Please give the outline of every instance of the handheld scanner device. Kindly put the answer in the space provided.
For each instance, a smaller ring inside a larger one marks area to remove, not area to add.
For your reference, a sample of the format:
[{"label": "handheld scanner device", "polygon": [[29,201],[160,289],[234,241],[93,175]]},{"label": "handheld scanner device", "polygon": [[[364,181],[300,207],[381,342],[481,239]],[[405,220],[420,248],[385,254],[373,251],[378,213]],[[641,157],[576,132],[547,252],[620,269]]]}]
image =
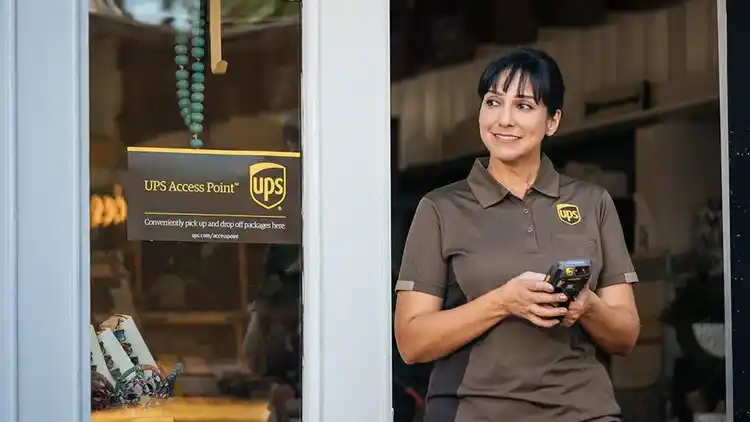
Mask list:
[{"label": "handheld scanner device", "polygon": [[562,306],[568,307],[569,303],[573,301],[588,283],[591,275],[591,261],[586,259],[580,260],[567,260],[559,261],[552,265],[544,280],[553,285],[555,293],[562,293],[566,295],[569,300]]}]

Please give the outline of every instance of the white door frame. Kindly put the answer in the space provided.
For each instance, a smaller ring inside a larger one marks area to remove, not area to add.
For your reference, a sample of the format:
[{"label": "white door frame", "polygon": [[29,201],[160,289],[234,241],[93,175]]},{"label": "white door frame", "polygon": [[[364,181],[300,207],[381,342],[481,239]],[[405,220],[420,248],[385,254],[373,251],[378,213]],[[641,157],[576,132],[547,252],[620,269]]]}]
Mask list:
[{"label": "white door frame", "polygon": [[[0,360],[18,365],[0,365],[0,420],[26,422],[79,422],[89,420],[88,328],[90,303],[89,281],[88,22],[88,0],[0,0],[0,271]],[[389,3],[377,0],[305,0],[303,10],[303,96],[304,324],[303,421],[308,422],[385,422],[391,420],[390,146]]]},{"label": "white door frame", "polygon": [[89,319],[88,146],[88,52],[86,1],[0,0],[0,160],[0,219],[3,231],[0,237],[0,267],[3,274],[0,302],[2,309],[0,320],[0,359],[18,364],[2,365],[2,391],[12,393],[0,399],[0,420],[29,422],[44,421],[78,422],[87,417],[89,406],[88,342],[83,335]]},{"label": "white door frame", "polygon": [[[734,420],[735,411],[742,416],[746,413],[747,399],[741,399],[735,402],[735,397],[745,397],[747,392],[743,391],[736,395],[734,391],[734,372],[733,339],[735,335],[745,335],[735,332],[732,327],[735,309],[739,310],[742,304],[732,305],[732,257],[731,249],[732,237],[730,209],[731,203],[730,193],[731,187],[729,158],[731,154],[729,140],[728,57],[727,6],[727,0],[717,0],[718,32],[718,51],[719,73],[721,155],[722,205],[723,264],[724,273],[725,339],[725,378],[726,400],[726,420],[730,422]],[[737,226],[745,226],[744,222]],[[735,51],[734,54],[742,54]]]},{"label": "white door frame", "polygon": [[303,76],[302,149],[303,153],[304,323],[303,422],[386,422],[392,420],[391,397],[391,350],[390,137],[390,31],[389,2],[381,0],[303,0]]},{"label": "white door frame", "polygon": [[[16,262],[15,185],[16,175],[14,162],[15,150],[15,62],[15,16],[14,5],[9,0],[0,0],[0,362],[15,362],[17,354],[16,341]],[[0,365],[0,390],[9,394],[0,394],[0,420],[15,421],[17,413],[16,371],[14,365]]]}]

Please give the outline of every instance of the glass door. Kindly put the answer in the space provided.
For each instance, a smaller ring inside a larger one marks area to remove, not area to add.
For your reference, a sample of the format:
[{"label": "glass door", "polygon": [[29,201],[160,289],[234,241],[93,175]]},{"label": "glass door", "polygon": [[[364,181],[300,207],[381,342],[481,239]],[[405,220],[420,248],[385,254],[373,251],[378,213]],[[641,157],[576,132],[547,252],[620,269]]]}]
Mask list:
[{"label": "glass door", "polygon": [[302,418],[302,294],[300,123],[301,24],[299,3],[270,1],[234,2],[207,0],[131,0],[120,3],[104,2],[93,4],[89,16],[90,185],[91,337],[91,421],[98,422],[120,417],[148,415],[150,406],[177,420],[195,416],[207,420],[290,421]]}]

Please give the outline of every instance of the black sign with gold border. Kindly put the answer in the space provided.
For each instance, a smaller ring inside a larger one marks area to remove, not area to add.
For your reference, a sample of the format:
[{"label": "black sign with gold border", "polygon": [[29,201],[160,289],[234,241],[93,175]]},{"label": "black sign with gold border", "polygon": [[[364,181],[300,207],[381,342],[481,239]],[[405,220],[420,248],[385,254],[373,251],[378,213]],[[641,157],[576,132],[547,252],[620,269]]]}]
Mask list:
[{"label": "black sign with gold border", "polygon": [[272,244],[301,244],[301,177],[300,154],[292,152],[244,151],[139,147],[129,147],[126,192],[128,204],[127,234],[129,240],[217,242],[267,243]]}]

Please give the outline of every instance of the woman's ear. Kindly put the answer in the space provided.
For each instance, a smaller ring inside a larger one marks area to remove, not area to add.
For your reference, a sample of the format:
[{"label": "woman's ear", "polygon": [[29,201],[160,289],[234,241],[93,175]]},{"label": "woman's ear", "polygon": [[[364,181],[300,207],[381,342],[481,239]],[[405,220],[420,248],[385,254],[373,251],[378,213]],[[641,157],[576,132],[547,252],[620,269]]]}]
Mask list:
[{"label": "woman's ear", "polygon": [[562,115],[562,111],[558,109],[552,117],[547,120],[547,126],[546,135],[549,137],[554,135],[557,131],[559,127],[560,122]]}]

